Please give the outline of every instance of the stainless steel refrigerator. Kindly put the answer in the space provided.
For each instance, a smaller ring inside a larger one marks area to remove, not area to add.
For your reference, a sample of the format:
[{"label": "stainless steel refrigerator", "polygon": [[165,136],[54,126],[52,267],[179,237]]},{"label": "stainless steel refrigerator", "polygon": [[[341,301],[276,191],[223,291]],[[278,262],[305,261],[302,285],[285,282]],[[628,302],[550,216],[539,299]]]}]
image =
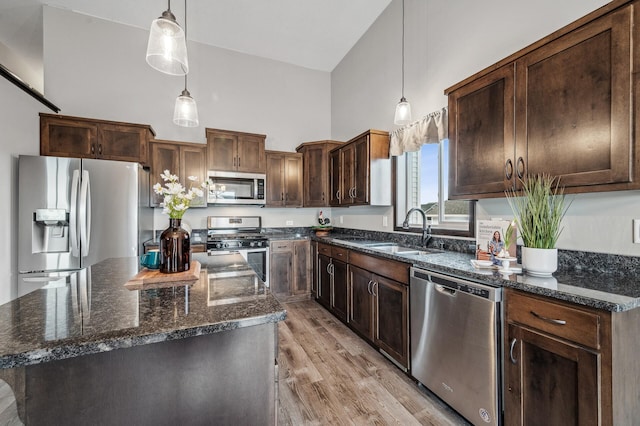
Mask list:
[{"label": "stainless steel refrigerator", "polygon": [[19,156],[19,236],[18,269],[19,273],[18,294],[23,295],[50,282],[48,278],[70,281],[74,271],[80,270],[108,258],[136,256],[142,251],[142,243],[153,237],[153,211],[149,203],[149,174],[137,163],[115,161],[39,156]]}]

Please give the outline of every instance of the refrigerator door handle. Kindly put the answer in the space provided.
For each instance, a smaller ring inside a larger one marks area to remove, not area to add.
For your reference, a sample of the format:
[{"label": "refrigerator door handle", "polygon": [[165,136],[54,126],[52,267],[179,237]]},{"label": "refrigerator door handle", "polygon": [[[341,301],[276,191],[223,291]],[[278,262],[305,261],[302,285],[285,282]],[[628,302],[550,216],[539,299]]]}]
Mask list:
[{"label": "refrigerator door handle", "polygon": [[72,177],[71,191],[69,227],[70,231],[71,247],[71,255],[78,258],[80,255],[79,251],[78,228],[78,211],[77,207],[78,197],[78,191],[80,176],[79,170],[74,170]]},{"label": "refrigerator door handle", "polygon": [[84,170],[82,174],[82,180],[80,196],[80,208],[79,206],[80,214],[79,222],[80,234],[80,239],[82,254],[83,257],[88,255],[89,251],[90,241],[91,217],[91,195],[89,174],[87,170]]}]

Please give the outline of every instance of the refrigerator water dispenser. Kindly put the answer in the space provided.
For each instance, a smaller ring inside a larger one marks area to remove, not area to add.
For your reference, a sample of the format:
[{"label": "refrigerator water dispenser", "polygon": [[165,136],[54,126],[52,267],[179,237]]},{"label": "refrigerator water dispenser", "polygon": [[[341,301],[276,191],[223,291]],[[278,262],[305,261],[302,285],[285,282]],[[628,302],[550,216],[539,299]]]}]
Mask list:
[{"label": "refrigerator water dispenser", "polygon": [[69,214],[63,209],[38,209],[33,213],[32,234],[32,253],[60,253],[69,251]]}]

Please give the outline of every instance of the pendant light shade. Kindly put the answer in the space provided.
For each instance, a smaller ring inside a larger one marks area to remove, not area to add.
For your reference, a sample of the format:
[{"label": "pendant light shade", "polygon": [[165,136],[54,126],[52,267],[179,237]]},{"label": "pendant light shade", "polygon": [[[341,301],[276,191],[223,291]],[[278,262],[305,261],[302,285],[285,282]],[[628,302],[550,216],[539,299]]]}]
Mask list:
[{"label": "pendant light shade", "polygon": [[395,115],[394,120],[394,124],[399,125],[404,125],[408,124],[412,121],[411,114],[411,107],[409,103],[404,96],[404,77],[405,37],[405,13],[404,0],[403,0],[402,5],[402,93],[401,98],[399,102],[396,107]]},{"label": "pendant light shade", "polygon": [[408,101],[403,96],[400,101],[396,106],[394,122],[397,125],[405,125],[411,123],[411,107]]},{"label": "pendant light shade", "polygon": [[164,73],[172,75],[186,75],[189,69],[188,62],[186,44],[186,36],[184,31],[178,24],[175,17],[170,10],[170,2],[167,10],[162,13],[162,16],[154,20],[151,25],[146,55],[146,60],[149,65],[155,69]]},{"label": "pendant light shade", "polygon": [[174,124],[185,127],[197,127],[199,123],[196,101],[191,96],[189,92],[186,88],[186,80],[185,82],[185,87],[180,96],[178,96],[175,103],[173,119]]}]

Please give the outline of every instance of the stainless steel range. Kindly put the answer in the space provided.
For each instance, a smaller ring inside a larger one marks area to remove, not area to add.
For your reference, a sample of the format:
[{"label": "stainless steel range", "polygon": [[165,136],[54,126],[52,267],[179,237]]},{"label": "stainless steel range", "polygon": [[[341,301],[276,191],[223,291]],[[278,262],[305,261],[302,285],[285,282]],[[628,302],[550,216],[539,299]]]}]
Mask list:
[{"label": "stainless steel range", "polygon": [[264,283],[268,286],[269,264],[269,256],[268,239],[261,228],[261,216],[209,216],[207,222],[207,251],[209,255],[224,254],[235,252],[240,253],[253,269]]}]

